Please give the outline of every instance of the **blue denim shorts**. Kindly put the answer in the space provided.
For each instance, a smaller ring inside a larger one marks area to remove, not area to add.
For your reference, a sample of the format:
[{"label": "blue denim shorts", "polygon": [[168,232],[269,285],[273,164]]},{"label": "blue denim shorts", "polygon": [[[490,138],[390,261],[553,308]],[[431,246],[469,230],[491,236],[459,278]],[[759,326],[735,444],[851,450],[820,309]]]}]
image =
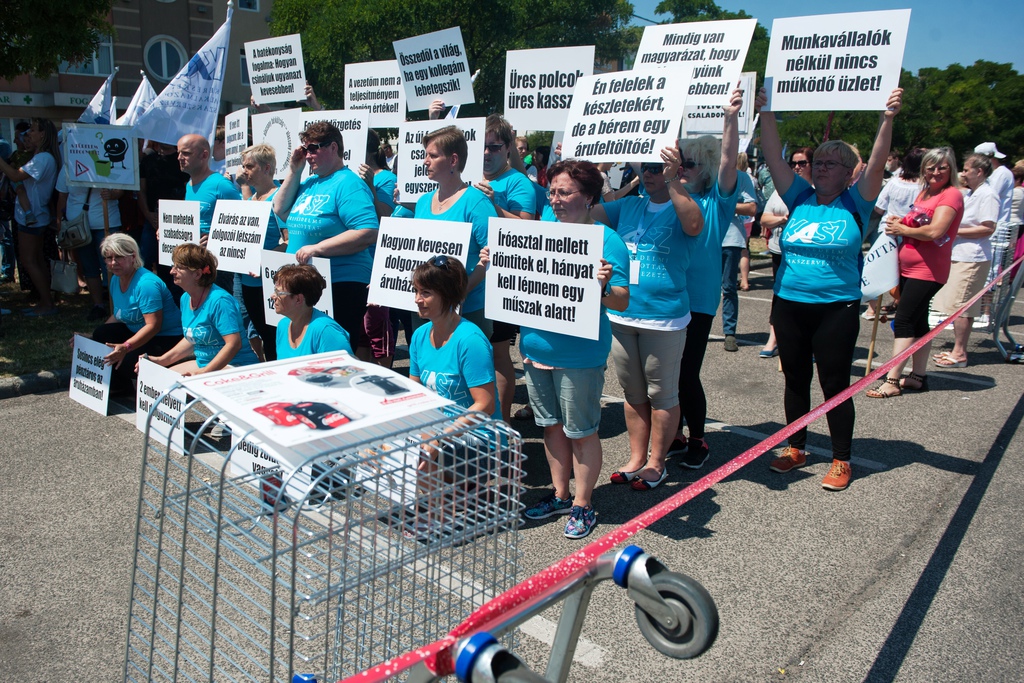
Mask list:
[{"label": "blue denim shorts", "polygon": [[601,400],[605,377],[605,366],[575,369],[563,368],[551,370],[539,370],[531,363],[524,363],[530,405],[534,412],[535,422],[540,428],[562,424],[565,435],[571,439],[581,439],[597,432],[600,424],[601,412]]}]

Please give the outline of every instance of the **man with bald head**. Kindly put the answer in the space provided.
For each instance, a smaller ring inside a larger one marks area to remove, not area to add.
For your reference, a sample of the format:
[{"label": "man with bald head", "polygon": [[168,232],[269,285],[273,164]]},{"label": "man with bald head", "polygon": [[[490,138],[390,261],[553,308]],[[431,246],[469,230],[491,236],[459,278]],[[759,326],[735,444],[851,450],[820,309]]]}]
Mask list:
[{"label": "man with bald head", "polygon": [[[200,244],[205,247],[212,224],[216,204],[219,199],[234,200],[241,200],[241,194],[237,187],[228,179],[210,169],[211,148],[207,140],[199,134],[190,134],[182,137],[178,142],[178,160],[181,171],[191,177],[186,186],[185,200],[200,202]],[[233,291],[233,274],[223,271],[219,271],[216,283],[229,292]]]}]

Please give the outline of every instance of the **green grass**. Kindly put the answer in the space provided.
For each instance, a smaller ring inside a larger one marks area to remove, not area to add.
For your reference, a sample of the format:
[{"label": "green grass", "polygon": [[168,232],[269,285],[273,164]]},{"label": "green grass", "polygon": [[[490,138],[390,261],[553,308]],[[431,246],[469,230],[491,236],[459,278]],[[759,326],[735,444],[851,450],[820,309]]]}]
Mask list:
[{"label": "green grass", "polygon": [[42,318],[27,318],[20,311],[32,304],[27,293],[21,291],[17,283],[0,285],[0,306],[13,312],[9,315],[4,315],[0,329],[4,335],[0,339],[0,377],[9,377],[70,368],[71,348],[69,341],[75,333],[91,333],[97,323],[87,321],[86,317],[91,309],[91,304],[87,293],[83,292],[76,295],[54,295],[58,303],[59,315]]}]

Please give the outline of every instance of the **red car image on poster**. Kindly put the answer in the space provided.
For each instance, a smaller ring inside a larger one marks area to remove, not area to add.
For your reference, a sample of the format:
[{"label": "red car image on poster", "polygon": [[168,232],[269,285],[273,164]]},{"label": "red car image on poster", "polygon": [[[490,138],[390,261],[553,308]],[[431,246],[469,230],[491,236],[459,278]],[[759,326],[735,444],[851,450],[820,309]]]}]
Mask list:
[{"label": "red car image on poster", "polygon": [[254,408],[255,412],[273,421],[276,425],[288,427],[295,426],[302,424],[313,430],[331,430],[348,423],[354,419],[358,419],[358,415],[348,415],[335,406],[330,404],[318,402],[302,402],[296,403],[276,402]]}]

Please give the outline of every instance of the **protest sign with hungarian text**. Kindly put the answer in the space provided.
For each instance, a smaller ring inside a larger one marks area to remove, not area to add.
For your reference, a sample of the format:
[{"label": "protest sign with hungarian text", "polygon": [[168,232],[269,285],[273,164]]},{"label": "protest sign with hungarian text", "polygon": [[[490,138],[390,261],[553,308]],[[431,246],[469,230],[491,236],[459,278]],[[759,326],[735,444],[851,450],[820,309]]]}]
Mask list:
[{"label": "protest sign with hungarian text", "polygon": [[595,47],[586,46],[524,50],[510,50],[506,54],[505,91],[504,115],[514,128],[523,133],[528,130],[563,130],[571,104],[576,83],[579,78],[593,74]]},{"label": "protest sign with hungarian text", "polygon": [[305,100],[305,86],[306,80],[300,34],[294,34],[247,42],[244,46],[246,56],[253,102],[258,105],[280,102],[296,102]]},{"label": "protest sign with hungarian text", "polygon": [[469,104],[475,101],[467,58],[460,26],[392,42],[406,94],[408,107],[411,111],[427,109],[433,100],[440,99],[447,105]]},{"label": "protest sign with hungarian text", "polygon": [[160,199],[158,203],[159,223],[159,250],[158,263],[168,267],[173,266],[172,253],[177,245],[186,243],[199,244],[200,238],[200,219],[201,205],[199,201],[172,200]]},{"label": "protest sign with hungarian text", "polygon": [[405,121],[406,107],[406,97],[397,60],[349,64],[345,65],[345,96],[344,105],[346,110],[365,109],[369,115],[369,126],[374,127],[398,127]]},{"label": "protest sign with hungarian text", "polygon": [[222,271],[246,274],[259,272],[263,245],[270,218],[271,201],[217,200],[207,248],[218,260],[218,269]]}]

